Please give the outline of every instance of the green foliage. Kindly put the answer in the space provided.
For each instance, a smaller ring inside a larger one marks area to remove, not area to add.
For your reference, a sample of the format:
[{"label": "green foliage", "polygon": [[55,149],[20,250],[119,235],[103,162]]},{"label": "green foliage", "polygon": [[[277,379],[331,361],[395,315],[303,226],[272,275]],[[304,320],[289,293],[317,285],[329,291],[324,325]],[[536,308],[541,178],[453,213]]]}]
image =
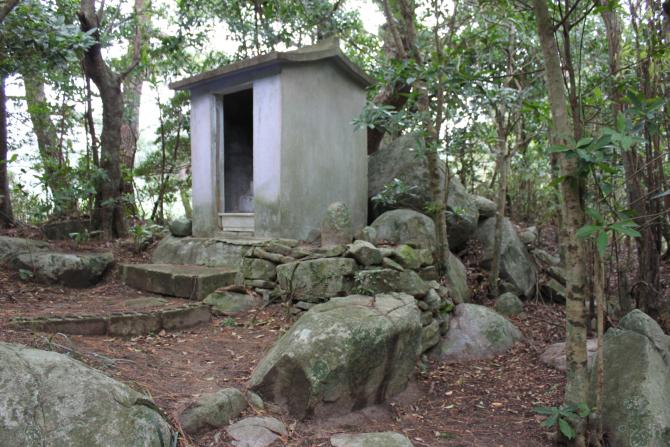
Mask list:
[{"label": "green foliage", "polygon": [[542,425],[546,427],[552,427],[557,426],[560,431],[566,438],[571,439],[575,437],[575,430],[570,424],[569,420],[575,420],[578,418],[584,418],[588,417],[592,410],[584,403],[580,403],[578,404],[564,404],[559,407],[536,407],[532,410],[538,414],[547,416]]},{"label": "green foliage", "polygon": [[407,200],[416,198],[417,196],[418,187],[414,185],[409,185],[397,178],[394,178],[392,183],[385,185],[381,192],[373,196],[371,199],[373,205],[377,210],[381,210],[393,208],[397,208],[401,204],[406,203]]},{"label": "green foliage", "polygon": [[604,217],[595,209],[590,208],[585,212],[593,219],[593,223],[585,225],[578,229],[576,233],[577,238],[582,239],[594,239],[597,248],[601,256],[605,255],[607,248],[610,234],[614,235],[618,234],[635,238],[642,236],[636,229],[639,225],[629,218],[612,223],[607,224]]}]

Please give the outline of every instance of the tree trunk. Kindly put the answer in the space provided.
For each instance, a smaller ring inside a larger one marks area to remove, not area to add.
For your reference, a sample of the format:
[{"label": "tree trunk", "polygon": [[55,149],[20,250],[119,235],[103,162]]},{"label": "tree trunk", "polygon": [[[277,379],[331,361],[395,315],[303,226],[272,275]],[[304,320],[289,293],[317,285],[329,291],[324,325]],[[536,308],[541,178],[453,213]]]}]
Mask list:
[{"label": "tree trunk", "polygon": [[[584,273],[586,269],[584,243],[576,237],[576,231],[583,226],[585,219],[583,204],[583,179],[579,177],[576,160],[561,153],[556,155],[562,180],[560,184],[562,199],[561,207],[565,236],[562,244],[565,248],[566,274],[566,330],[567,334],[566,347],[566,377],[565,402],[571,404],[587,402],[588,388],[586,338],[586,309],[584,303],[584,288],[586,281]],[[546,0],[533,0],[533,3],[545,68],[545,75],[552,118],[552,133],[551,138],[554,143],[565,144],[571,133],[564,83],[557,44],[553,32],[554,25],[548,11]],[[572,421],[577,434],[572,445],[584,446],[586,429],[584,421],[580,419]]]},{"label": "tree trunk", "polygon": [[25,87],[27,105],[37,142],[40,159],[43,168],[44,184],[51,192],[53,199],[55,216],[72,215],[76,210],[76,202],[69,190],[70,179],[66,176],[64,169],[65,160],[59,140],[58,131],[51,119],[49,105],[46,98],[44,80],[37,75],[27,73],[22,75]]},{"label": "tree trunk", "polygon": [[8,173],[8,156],[7,114],[6,105],[5,82],[5,78],[0,75],[0,228],[7,228],[14,225],[14,221],[11,203],[9,182]]},{"label": "tree trunk", "polygon": [[1,24],[11,11],[19,4],[20,0],[5,0],[2,6],[0,6],[0,24]]},{"label": "tree trunk", "polygon": [[[136,71],[126,77],[123,83],[124,107],[124,118],[121,129],[121,158],[126,174],[122,179],[121,189],[132,214],[137,214],[132,176],[139,135],[139,118],[142,89],[145,76],[145,71]],[[144,6],[145,0],[135,0],[134,8],[137,18],[137,26],[133,43],[128,50],[128,55],[131,59],[136,51],[143,46],[142,31],[149,23],[149,16],[146,12]]]},{"label": "tree trunk", "polygon": [[[105,173],[107,178],[99,184],[99,202],[96,207],[94,222],[101,232],[102,238],[107,240],[123,236],[127,233],[125,218],[125,209],[121,186],[121,129],[123,122],[124,105],[121,86],[124,79],[139,62],[139,50],[130,66],[121,74],[114,72],[103,60],[99,31],[97,29],[93,34],[97,42],[86,51],[83,60],[83,66],[86,74],[96,85],[99,91],[103,108],[103,124],[100,139],[101,146],[100,161],[100,167]],[[96,14],[95,0],[81,0],[79,15],[82,31],[87,32],[98,27],[99,19]]]},{"label": "tree trunk", "polygon": [[502,122],[498,126],[498,170],[499,174],[498,193],[496,203],[496,216],[493,249],[489,281],[491,289],[491,296],[495,298],[499,295],[498,278],[499,280],[500,265],[502,242],[502,226],[505,215],[505,209],[507,188],[508,172],[508,154],[506,138]]}]

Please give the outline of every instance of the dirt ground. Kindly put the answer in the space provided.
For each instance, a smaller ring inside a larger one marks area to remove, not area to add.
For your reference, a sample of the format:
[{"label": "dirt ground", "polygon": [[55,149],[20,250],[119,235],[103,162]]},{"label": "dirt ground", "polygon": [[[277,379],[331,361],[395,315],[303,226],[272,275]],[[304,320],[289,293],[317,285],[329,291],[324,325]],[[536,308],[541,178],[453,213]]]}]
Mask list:
[{"label": "dirt ground", "polygon": [[[530,301],[526,303],[525,313],[512,319],[524,334],[524,340],[507,353],[490,360],[457,364],[446,364],[423,358],[407,391],[388,403],[334,419],[297,421],[276,412],[269,413],[285,421],[290,436],[275,444],[285,446],[330,446],[328,439],[334,433],[347,432],[397,431],[406,434],[416,446],[551,446],[551,432],[540,425],[542,419],[532,411],[533,406],[557,406],[563,397],[564,375],[541,364],[538,357],[547,345],[563,340],[563,307]],[[23,282],[15,272],[0,267],[0,340],[65,352],[151,396],[172,420],[188,403],[201,394],[232,386],[243,389],[254,367],[277,338],[290,327],[292,320],[287,308],[279,304],[256,310],[237,318],[217,317],[208,324],[184,331],[129,338],[53,335],[13,329],[7,325],[10,318],[19,315],[75,313],[124,309],[123,300],[151,295],[140,293],[121,284],[115,271],[110,272],[101,284],[91,289],[69,289]],[[224,428],[193,438],[181,437],[181,446],[226,446],[231,445]],[[117,261],[142,262],[146,255],[135,255],[124,242],[104,247],[90,242],[83,249],[108,249],[114,251]],[[475,292],[475,302],[480,294],[483,275],[471,271],[470,279]],[[183,303],[178,298],[169,302]]]}]

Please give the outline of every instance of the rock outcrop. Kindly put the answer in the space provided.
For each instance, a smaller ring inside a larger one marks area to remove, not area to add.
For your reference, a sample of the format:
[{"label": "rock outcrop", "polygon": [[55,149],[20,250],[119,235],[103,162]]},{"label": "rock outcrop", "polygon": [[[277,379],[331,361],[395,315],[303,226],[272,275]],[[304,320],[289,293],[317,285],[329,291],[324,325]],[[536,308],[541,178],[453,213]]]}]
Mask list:
[{"label": "rock outcrop", "polygon": [[108,268],[114,263],[113,253],[64,253],[47,251],[49,252],[25,253],[16,256],[11,262],[12,266],[17,269],[26,271],[36,281],[48,284],[57,284],[69,287],[79,288],[93,286],[99,282]]},{"label": "rock outcrop", "polygon": [[522,338],[521,332],[508,320],[494,311],[486,307],[473,304],[461,304],[456,306],[451,319],[448,331],[432,354],[439,359],[449,362],[457,362],[489,358],[503,353],[513,346],[515,342]]},{"label": "rock outcrop", "polygon": [[433,220],[427,216],[416,211],[408,209],[396,209],[398,210],[387,211],[377,218],[371,225],[376,231],[376,243],[387,243],[396,245],[405,244],[418,248],[425,248],[434,249],[436,241],[435,226]]},{"label": "rock outcrop", "polygon": [[[603,426],[612,445],[627,447],[670,446],[670,339],[653,319],[637,309],[624,316],[617,328],[609,329],[604,338],[604,367],[606,372],[604,379],[602,418]],[[595,389],[595,368],[592,368],[592,389]],[[596,404],[593,396],[591,404]]]},{"label": "rock outcrop", "polygon": [[[501,278],[509,283],[517,290],[513,291],[526,297],[532,297],[535,291],[537,280],[537,272],[536,267],[525,246],[520,240],[514,227],[510,220],[505,217],[502,227],[502,238],[500,272]],[[486,267],[490,267],[493,251],[495,224],[495,218],[489,218],[480,223],[474,237],[483,244],[483,253],[482,262]]]},{"label": "rock outcrop", "polygon": [[0,446],[64,446],[79,447],[138,446],[167,447],[171,445],[172,430],[170,426],[156,406],[145,396],[91,368],[62,354],[34,349],[13,344],[0,343],[0,432]]},{"label": "rock outcrop", "polygon": [[279,339],[253,372],[249,386],[265,400],[273,402],[288,410],[291,415],[300,418],[324,414],[340,414],[382,402],[405,388],[419,355],[421,331],[420,315],[413,298],[406,294],[390,293],[373,297],[353,296],[334,298],[327,302],[313,307],[301,316],[289,331]]}]

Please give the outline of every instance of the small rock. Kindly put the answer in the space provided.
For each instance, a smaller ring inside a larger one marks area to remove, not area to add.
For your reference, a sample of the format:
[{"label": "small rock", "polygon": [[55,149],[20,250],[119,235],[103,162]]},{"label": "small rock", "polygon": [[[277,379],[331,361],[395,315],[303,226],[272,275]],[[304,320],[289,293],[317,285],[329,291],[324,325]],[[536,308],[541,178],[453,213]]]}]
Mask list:
[{"label": "small rock", "polygon": [[193,434],[204,430],[222,427],[238,416],[247,406],[246,400],[241,392],[234,388],[226,388],[214,393],[204,395],[182,412],[179,418],[182,428],[186,433]]},{"label": "small rock", "polygon": [[376,242],[377,235],[376,230],[370,226],[366,226],[357,232],[354,239],[363,240],[372,243]]},{"label": "small rock", "polygon": [[296,259],[290,256],[287,256],[273,252],[267,251],[260,247],[254,247],[251,252],[251,256],[269,261],[275,264],[281,264],[295,261]]},{"label": "small rock", "polygon": [[[558,370],[562,371],[566,371],[566,363],[565,342],[560,342],[548,346],[540,356],[540,360],[545,364]],[[597,353],[597,339],[589,339],[587,342],[587,359],[588,367],[591,367]]]},{"label": "small rock", "polygon": [[293,248],[287,245],[285,245],[275,241],[271,241],[263,245],[263,248],[268,252],[274,253],[286,256],[291,256],[292,254]]},{"label": "small rock", "polygon": [[508,292],[501,295],[496,299],[495,306],[496,311],[501,314],[506,316],[515,315],[523,312],[523,304],[519,297],[514,294]]},{"label": "small rock", "polygon": [[252,391],[247,391],[246,396],[247,401],[249,405],[253,408],[258,411],[261,411],[265,409],[265,405],[263,399],[256,393]]},{"label": "small rock", "polygon": [[346,253],[347,256],[352,257],[360,264],[364,266],[378,265],[382,264],[383,257],[380,251],[372,243],[361,240],[357,240],[352,244],[350,245]]},{"label": "small rock", "polygon": [[328,206],[324,217],[321,223],[321,245],[325,247],[334,245],[347,244],[351,243],[353,236],[353,230],[350,210],[347,205],[341,202],[334,202]]},{"label": "small rock", "polygon": [[265,447],[270,446],[273,442],[281,437],[289,436],[286,428],[282,422],[273,417],[265,416],[263,417],[251,417],[243,419],[231,425],[227,429],[227,433],[234,439],[233,444],[236,447]]},{"label": "small rock", "polygon": [[434,264],[434,259],[433,254],[431,249],[417,249],[416,252],[420,260],[421,264],[421,266],[429,266]]},{"label": "small rock", "polygon": [[434,289],[430,289],[426,295],[424,299],[425,302],[428,306],[429,310],[438,310],[440,307],[441,302],[441,298],[438,293]]},{"label": "small rock", "polygon": [[394,259],[400,263],[404,267],[409,269],[416,270],[420,268],[422,264],[422,261],[418,253],[411,246],[404,244],[397,247],[394,251],[393,255]]},{"label": "small rock", "polygon": [[276,277],[276,269],[274,263],[264,259],[248,258],[245,257],[242,261],[240,271],[246,279],[273,281]]},{"label": "small rock", "polygon": [[247,294],[231,292],[229,291],[215,291],[207,296],[204,300],[204,303],[209,304],[214,312],[223,315],[236,315],[247,311],[253,308],[259,304],[253,297]]},{"label": "small rock", "polygon": [[386,268],[389,268],[394,270],[401,271],[401,272],[405,270],[400,264],[394,261],[390,258],[384,257],[382,262],[382,266]]},{"label": "small rock", "polygon": [[169,224],[169,228],[172,235],[176,237],[184,237],[192,235],[192,220],[184,216],[182,216],[175,219]]},{"label": "small rock", "polygon": [[519,233],[519,238],[523,243],[528,245],[537,242],[538,234],[537,227],[531,226],[520,232]]},{"label": "small rock", "polygon": [[439,343],[440,339],[440,322],[437,320],[433,320],[430,324],[423,327],[421,337],[421,353],[425,352]]},{"label": "small rock", "polygon": [[423,311],[420,317],[420,321],[422,326],[426,326],[430,324],[433,320],[433,315],[432,311]]},{"label": "small rock", "polygon": [[535,248],[537,249],[532,250],[531,252],[534,257],[543,264],[547,266],[560,266],[560,257],[551,254],[544,250]]},{"label": "small rock", "polygon": [[401,434],[392,432],[380,432],[378,433],[344,434],[338,434],[331,437],[330,441],[333,447],[413,447],[413,445],[407,437]]}]

